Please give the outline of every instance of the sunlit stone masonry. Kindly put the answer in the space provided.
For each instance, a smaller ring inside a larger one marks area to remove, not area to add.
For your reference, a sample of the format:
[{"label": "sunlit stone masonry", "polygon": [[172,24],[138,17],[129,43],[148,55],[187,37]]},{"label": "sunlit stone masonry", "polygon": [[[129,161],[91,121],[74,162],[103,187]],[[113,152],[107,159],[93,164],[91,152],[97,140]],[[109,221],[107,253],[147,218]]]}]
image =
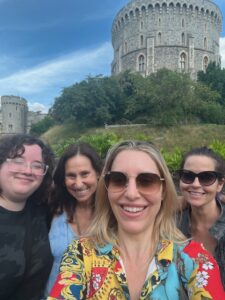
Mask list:
[{"label": "sunlit stone masonry", "polygon": [[154,0],[132,0],[116,14],[112,27],[112,43],[114,50],[114,58],[112,64],[112,74],[114,75],[126,70],[130,70],[133,72],[139,72],[145,76],[150,74],[164,67],[173,70],[189,73],[194,80],[199,70],[205,70],[210,61],[214,61],[218,64],[222,63],[219,50],[219,40],[222,29],[222,14],[219,8],[213,1],[207,0],[166,1]]}]

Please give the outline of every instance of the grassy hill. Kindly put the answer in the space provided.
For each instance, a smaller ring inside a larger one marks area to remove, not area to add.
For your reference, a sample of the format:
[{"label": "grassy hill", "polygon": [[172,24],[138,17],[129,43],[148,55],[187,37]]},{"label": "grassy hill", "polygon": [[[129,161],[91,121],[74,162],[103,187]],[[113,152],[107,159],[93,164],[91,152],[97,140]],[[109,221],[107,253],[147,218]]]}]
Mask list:
[{"label": "grassy hill", "polygon": [[54,148],[57,144],[62,143],[67,139],[73,138],[77,139],[83,135],[98,134],[103,134],[107,132],[112,132],[124,139],[140,139],[143,135],[148,136],[150,141],[157,145],[160,149],[162,148],[171,153],[176,147],[186,150],[192,147],[207,145],[210,145],[213,141],[217,140],[225,143],[225,125],[215,125],[211,124],[197,125],[181,125],[170,127],[152,127],[148,126],[142,127],[135,127],[107,128],[95,128],[84,131],[85,130],[81,130],[72,124],[53,126],[49,131],[45,133],[42,137],[45,140]]}]

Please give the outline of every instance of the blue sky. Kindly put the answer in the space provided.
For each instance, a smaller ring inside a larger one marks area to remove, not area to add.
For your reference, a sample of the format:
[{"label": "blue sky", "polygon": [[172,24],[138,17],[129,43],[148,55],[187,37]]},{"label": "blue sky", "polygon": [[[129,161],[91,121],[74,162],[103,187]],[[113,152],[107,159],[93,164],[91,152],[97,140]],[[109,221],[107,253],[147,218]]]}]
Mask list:
[{"label": "blue sky", "polygon": [[[60,96],[63,88],[81,80],[87,76],[100,74],[110,75],[110,66],[113,54],[111,43],[111,27],[114,16],[130,0],[0,0],[0,95],[12,95],[24,97],[28,102],[30,109],[46,111],[52,106],[56,97]],[[225,65],[225,0],[216,0],[215,2],[220,8],[224,15],[223,24],[223,30],[220,41],[223,68]]]}]

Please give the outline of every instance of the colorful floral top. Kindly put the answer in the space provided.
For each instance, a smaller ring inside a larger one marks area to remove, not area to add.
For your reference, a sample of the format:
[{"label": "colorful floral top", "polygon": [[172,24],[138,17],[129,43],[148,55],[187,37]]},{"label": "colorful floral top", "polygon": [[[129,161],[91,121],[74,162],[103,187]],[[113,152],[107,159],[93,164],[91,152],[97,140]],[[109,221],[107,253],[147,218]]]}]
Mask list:
[{"label": "colorful floral top", "polygon": [[[158,246],[157,254],[155,256],[155,268],[147,277],[142,289],[140,300],[146,299],[157,300],[167,299],[168,300],[183,300],[187,299],[196,300],[220,300],[225,299],[225,293],[223,289],[219,273],[218,265],[214,259],[200,244],[193,241],[180,245],[164,240]],[[65,299],[69,300],[78,299],[126,300],[130,299],[128,285],[118,249],[110,244],[98,249],[94,248],[88,239],[81,239],[72,243],[64,255],[60,268],[60,272],[51,292],[48,300],[60,299],[61,300]]]}]

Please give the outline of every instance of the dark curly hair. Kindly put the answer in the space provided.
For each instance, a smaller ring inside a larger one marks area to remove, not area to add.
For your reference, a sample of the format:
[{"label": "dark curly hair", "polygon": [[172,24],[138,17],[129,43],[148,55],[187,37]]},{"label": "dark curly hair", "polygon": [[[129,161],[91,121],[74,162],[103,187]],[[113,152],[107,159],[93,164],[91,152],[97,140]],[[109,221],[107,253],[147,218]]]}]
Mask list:
[{"label": "dark curly hair", "polygon": [[[14,158],[21,155],[25,152],[25,145],[38,145],[42,149],[42,153],[43,161],[48,167],[47,173],[45,175],[44,179],[39,187],[29,198],[36,202],[38,204],[43,203],[47,203],[49,196],[52,184],[52,176],[54,165],[54,156],[51,148],[47,145],[40,139],[31,135],[27,134],[16,134],[14,135],[7,135],[3,136],[0,140],[0,166],[5,162],[7,158]],[[1,186],[0,188],[0,194],[1,192]]]},{"label": "dark curly hair", "polygon": [[[95,149],[87,143],[82,142],[70,145],[64,152],[59,161],[54,174],[53,178],[54,182],[54,186],[51,194],[50,201],[50,207],[52,215],[60,214],[64,211],[67,213],[68,222],[72,222],[74,213],[76,208],[76,200],[67,190],[65,183],[65,166],[67,161],[71,158],[77,155],[82,155],[87,157],[91,162],[92,166],[96,172],[96,173],[100,175],[102,168],[102,161],[100,157],[97,153]],[[93,204],[94,207],[94,201]]]}]

